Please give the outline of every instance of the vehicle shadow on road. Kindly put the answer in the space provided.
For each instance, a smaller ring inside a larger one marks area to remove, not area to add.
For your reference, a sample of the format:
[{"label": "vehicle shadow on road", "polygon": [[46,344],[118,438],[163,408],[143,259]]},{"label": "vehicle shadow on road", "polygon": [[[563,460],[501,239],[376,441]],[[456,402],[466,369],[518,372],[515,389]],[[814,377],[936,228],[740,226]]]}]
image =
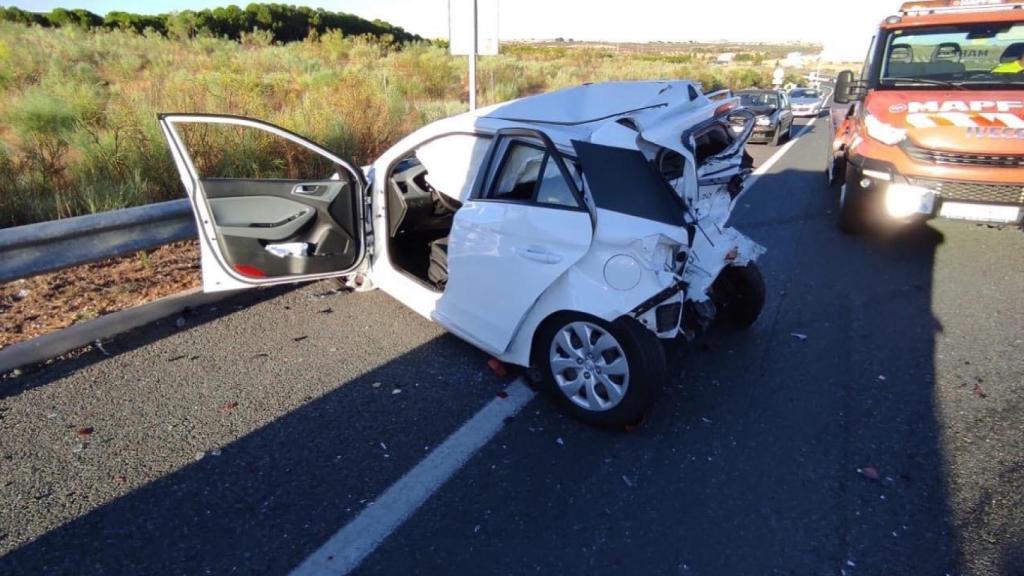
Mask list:
[{"label": "vehicle shadow on road", "polygon": [[[672,408],[690,416],[664,422],[704,459],[664,463],[665,474],[655,474],[651,493],[679,493],[671,469],[686,468],[686,493],[671,510],[686,518],[695,541],[687,547],[689,564],[714,573],[822,573],[826,572],[911,574],[956,573],[961,560],[960,544],[951,508],[941,422],[935,387],[935,338],[942,329],[931,309],[933,266],[942,235],[929,225],[867,237],[847,237],[835,230],[836,195],[825,193],[824,175],[790,170],[764,176],[733,224],[768,247],[764,262],[770,303],[751,333],[714,332],[696,346],[691,346],[680,363],[680,396]],[[723,554],[726,545],[744,554]]]},{"label": "vehicle shadow on road", "polygon": [[[95,345],[69,353],[62,357],[40,365],[22,368],[24,373],[16,377],[5,375],[0,382],[0,400],[49,384],[91,365],[133,350],[147,346],[174,333],[195,328],[225,317],[241,309],[275,298],[295,289],[297,285],[292,284],[247,291],[229,297],[219,302],[202,306],[116,336],[102,344],[102,349]],[[177,326],[180,318],[183,326]]]},{"label": "vehicle shadow on road", "polygon": [[[19,547],[0,559],[0,574],[173,574],[287,573],[365,507],[442,440],[478,408],[481,395],[490,400],[501,385],[492,375],[480,373],[485,357],[449,335],[436,338],[315,398],[220,449],[96,508]],[[400,394],[391,389],[394,382],[410,383]]]}]

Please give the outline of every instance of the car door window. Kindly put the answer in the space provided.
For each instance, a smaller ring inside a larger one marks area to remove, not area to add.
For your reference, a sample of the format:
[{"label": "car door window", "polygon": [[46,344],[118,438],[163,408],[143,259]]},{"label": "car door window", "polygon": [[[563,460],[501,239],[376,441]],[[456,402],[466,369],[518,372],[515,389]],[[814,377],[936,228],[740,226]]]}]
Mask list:
[{"label": "car door window", "polygon": [[[544,205],[580,208],[579,203],[571,186],[559,168],[557,160],[543,148],[521,142],[512,142],[508,148],[488,198],[495,200],[533,202]],[[578,173],[574,172],[575,168],[570,161],[566,167],[575,182],[579,182]]]}]

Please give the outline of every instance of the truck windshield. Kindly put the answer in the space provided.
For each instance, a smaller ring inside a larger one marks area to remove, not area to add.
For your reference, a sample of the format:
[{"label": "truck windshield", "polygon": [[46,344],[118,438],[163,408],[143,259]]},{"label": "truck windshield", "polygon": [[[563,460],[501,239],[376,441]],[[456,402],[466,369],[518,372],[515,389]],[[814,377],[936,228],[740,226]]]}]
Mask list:
[{"label": "truck windshield", "polygon": [[970,24],[935,27],[898,29],[891,31],[886,39],[878,84],[884,88],[919,88],[951,87],[966,88],[980,85],[985,87],[1019,89],[1024,85],[1024,23],[1000,23],[996,24]]}]

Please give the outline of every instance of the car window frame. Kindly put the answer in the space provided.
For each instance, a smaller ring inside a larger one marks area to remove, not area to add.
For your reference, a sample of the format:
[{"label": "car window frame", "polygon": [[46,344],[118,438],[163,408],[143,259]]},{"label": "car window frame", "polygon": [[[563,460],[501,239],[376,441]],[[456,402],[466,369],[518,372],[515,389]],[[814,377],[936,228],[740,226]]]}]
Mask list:
[{"label": "car window frame", "polygon": [[[470,197],[472,201],[526,205],[545,208],[583,212],[589,212],[583,191],[569,172],[566,164],[567,160],[579,164],[575,157],[565,154],[556,147],[547,135],[538,130],[526,128],[506,128],[496,132],[487,158],[477,176],[478,180]],[[530,199],[505,199],[492,197],[514,145],[523,145],[544,152],[543,163]],[[555,158],[555,164],[569,189],[577,205],[572,206],[542,202],[537,200],[543,178],[543,171],[551,158]],[[576,171],[582,183],[584,177],[581,169],[577,167]]]}]

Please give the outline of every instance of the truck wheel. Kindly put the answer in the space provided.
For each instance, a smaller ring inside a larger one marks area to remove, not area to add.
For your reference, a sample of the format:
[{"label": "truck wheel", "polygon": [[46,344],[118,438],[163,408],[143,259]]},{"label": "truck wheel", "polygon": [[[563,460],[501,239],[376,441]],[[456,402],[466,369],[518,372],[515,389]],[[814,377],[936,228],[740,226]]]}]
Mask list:
[{"label": "truck wheel", "polygon": [[714,301],[719,310],[719,318],[732,327],[743,330],[754,324],[763,309],[766,298],[766,286],[761,271],[755,262],[750,262],[744,266],[728,266],[723,270],[713,286]]},{"label": "truck wheel", "polygon": [[847,182],[842,185],[840,193],[839,206],[839,212],[837,224],[839,229],[843,232],[850,235],[860,234],[868,230],[868,212],[866,204],[863,200],[853,195],[848,194],[848,188],[851,183]]},{"label": "truck wheel", "polygon": [[668,375],[665,354],[657,336],[631,317],[623,317],[611,323],[592,316],[578,313],[558,314],[541,327],[535,340],[534,361],[542,373],[547,390],[568,413],[579,420],[595,425],[612,426],[633,424],[639,421],[655,399]]},{"label": "truck wheel", "polygon": [[846,171],[846,163],[845,156],[841,156],[837,158],[833,156],[830,149],[829,153],[832,158],[830,165],[828,174],[830,187],[836,187],[836,185],[842,182]]}]

